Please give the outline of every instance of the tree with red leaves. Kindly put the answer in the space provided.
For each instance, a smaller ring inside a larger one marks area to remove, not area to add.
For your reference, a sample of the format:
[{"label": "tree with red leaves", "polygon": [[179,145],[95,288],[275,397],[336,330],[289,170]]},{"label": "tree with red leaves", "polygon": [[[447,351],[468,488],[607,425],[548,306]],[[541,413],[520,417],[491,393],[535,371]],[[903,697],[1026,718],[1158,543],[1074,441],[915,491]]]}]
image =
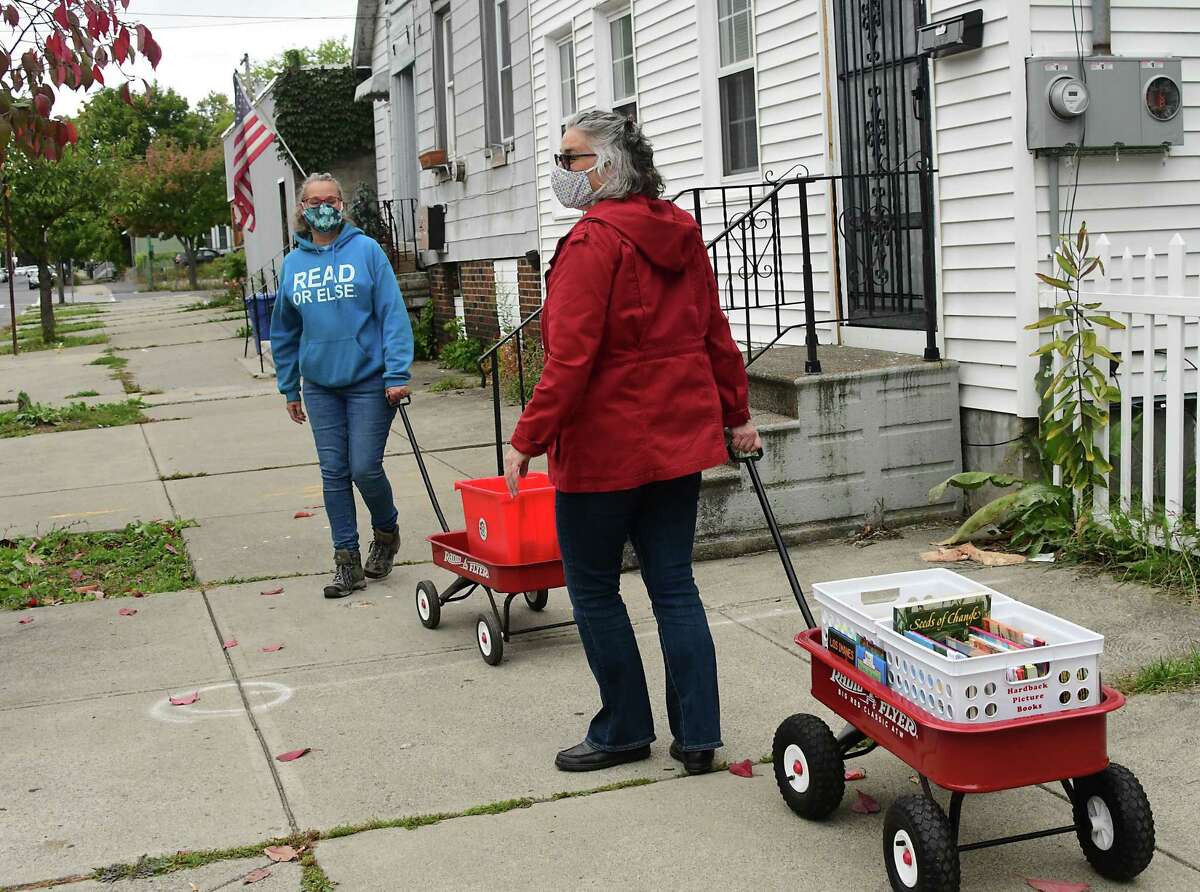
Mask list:
[{"label": "tree with red leaves", "polygon": [[57,161],[66,145],[75,143],[77,136],[73,123],[51,116],[58,90],[85,91],[96,84],[104,86],[115,70],[122,80],[119,91],[124,100],[130,101],[130,79],[125,70],[141,55],[156,69],[162,53],[149,28],[126,18],[130,0],[0,0],[0,35],[5,24],[12,31],[7,43],[0,37],[0,156],[13,144],[29,155]]}]

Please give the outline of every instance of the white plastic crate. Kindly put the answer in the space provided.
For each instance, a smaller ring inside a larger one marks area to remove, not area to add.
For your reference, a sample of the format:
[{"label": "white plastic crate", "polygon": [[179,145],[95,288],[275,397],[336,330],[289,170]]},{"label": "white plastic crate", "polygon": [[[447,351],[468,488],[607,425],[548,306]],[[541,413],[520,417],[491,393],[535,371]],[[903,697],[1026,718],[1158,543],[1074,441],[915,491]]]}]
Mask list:
[{"label": "white plastic crate", "polygon": [[[816,584],[812,588],[822,612],[822,629],[834,628],[874,642],[888,654],[889,685],[894,691],[938,718],[960,723],[981,724],[1094,705],[1101,701],[1099,658],[1103,649],[1103,636],[1008,597],[984,585],[943,568],[924,570]],[[981,593],[991,595],[993,618],[1036,635],[1051,643],[1012,654],[998,654],[952,661],[892,631],[892,609],[897,606]],[[1021,681],[1009,681],[1016,666],[1049,663],[1047,675]]]}]

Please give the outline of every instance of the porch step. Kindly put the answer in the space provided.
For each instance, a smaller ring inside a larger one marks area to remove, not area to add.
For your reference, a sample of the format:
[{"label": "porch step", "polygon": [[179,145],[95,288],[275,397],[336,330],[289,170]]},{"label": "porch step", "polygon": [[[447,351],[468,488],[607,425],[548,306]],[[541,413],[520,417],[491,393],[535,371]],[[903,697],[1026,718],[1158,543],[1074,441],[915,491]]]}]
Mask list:
[{"label": "porch step", "polygon": [[[765,456],[757,465],[786,542],[829,537],[859,527],[864,516],[883,510],[885,522],[892,525],[955,517],[962,512],[956,493],[930,506],[927,491],[962,468],[957,364],[950,362],[925,363],[919,357],[843,347],[821,347],[822,374],[804,374],[804,349],[774,348],[750,367],[752,407],[763,438]],[[713,557],[770,548],[772,543],[757,499],[744,468],[733,464],[705,473],[697,532],[697,555]]]}]

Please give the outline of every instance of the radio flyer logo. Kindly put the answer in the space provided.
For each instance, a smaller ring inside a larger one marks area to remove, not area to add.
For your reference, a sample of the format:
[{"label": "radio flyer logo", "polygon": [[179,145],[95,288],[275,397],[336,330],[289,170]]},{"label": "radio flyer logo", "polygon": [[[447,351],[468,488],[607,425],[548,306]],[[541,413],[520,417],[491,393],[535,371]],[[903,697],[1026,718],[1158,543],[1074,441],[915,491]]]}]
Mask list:
[{"label": "radio flyer logo", "polygon": [[476,561],[470,559],[466,559],[459,555],[448,551],[444,551],[443,556],[445,561],[448,565],[459,567],[468,572],[485,579],[490,579],[490,571],[488,567]]},{"label": "radio flyer logo", "polygon": [[481,541],[486,541],[488,537],[488,529],[486,521],[484,518],[480,518],[478,525],[478,530]]},{"label": "radio flyer logo", "polygon": [[838,688],[838,696],[877,722],[888,728],[898,737],[910,736],[914,738],[918,736],[918,728],[914,719],[888,702],[878,699],[853,680],[837,670],[832,670],[831,678]]}]

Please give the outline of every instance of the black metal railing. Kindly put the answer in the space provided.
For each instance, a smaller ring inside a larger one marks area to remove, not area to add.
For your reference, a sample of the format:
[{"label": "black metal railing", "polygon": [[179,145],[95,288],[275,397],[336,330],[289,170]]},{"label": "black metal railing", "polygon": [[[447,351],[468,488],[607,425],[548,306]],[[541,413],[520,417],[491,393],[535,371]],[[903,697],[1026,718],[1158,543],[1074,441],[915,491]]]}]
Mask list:
[{"label": "black metal railing", "polygon": [[513,361],[517,399],[523,411],[527,403],[529,394],[526,378],[526,340],[534,335],[525,333],[540,317],[543,309],[540,305],[510,332],[501,337],[495,344],[481,355],[478,365],[485,384],[490,376],[492,391],[495,434],[495,446],[498,474],[504,474],[503,455],[502,384],[502,361],[507,353],[514,355]]},{"label": "black metal railing", "polygon": [[245,319],[243,353],[244,358],[248,356],[248,348],[251,338],[254,341],[260,362],[260,373],[265,371],[262,349],[263,333],[269,333],[270,318],[279,286],[279,275],[283,259],[290,249],[288,245],[273,257],[257,271],[249,273],[242,283],[244,315]]},{"label": "black metal railing", "polygon": [[424,269],[418,248],[416,210],[418,202],[414,199],[395,199],[380,202],[380,216],[387,235],[380,241],[395,270],[406,260],[410,260],[418,271]]}]

